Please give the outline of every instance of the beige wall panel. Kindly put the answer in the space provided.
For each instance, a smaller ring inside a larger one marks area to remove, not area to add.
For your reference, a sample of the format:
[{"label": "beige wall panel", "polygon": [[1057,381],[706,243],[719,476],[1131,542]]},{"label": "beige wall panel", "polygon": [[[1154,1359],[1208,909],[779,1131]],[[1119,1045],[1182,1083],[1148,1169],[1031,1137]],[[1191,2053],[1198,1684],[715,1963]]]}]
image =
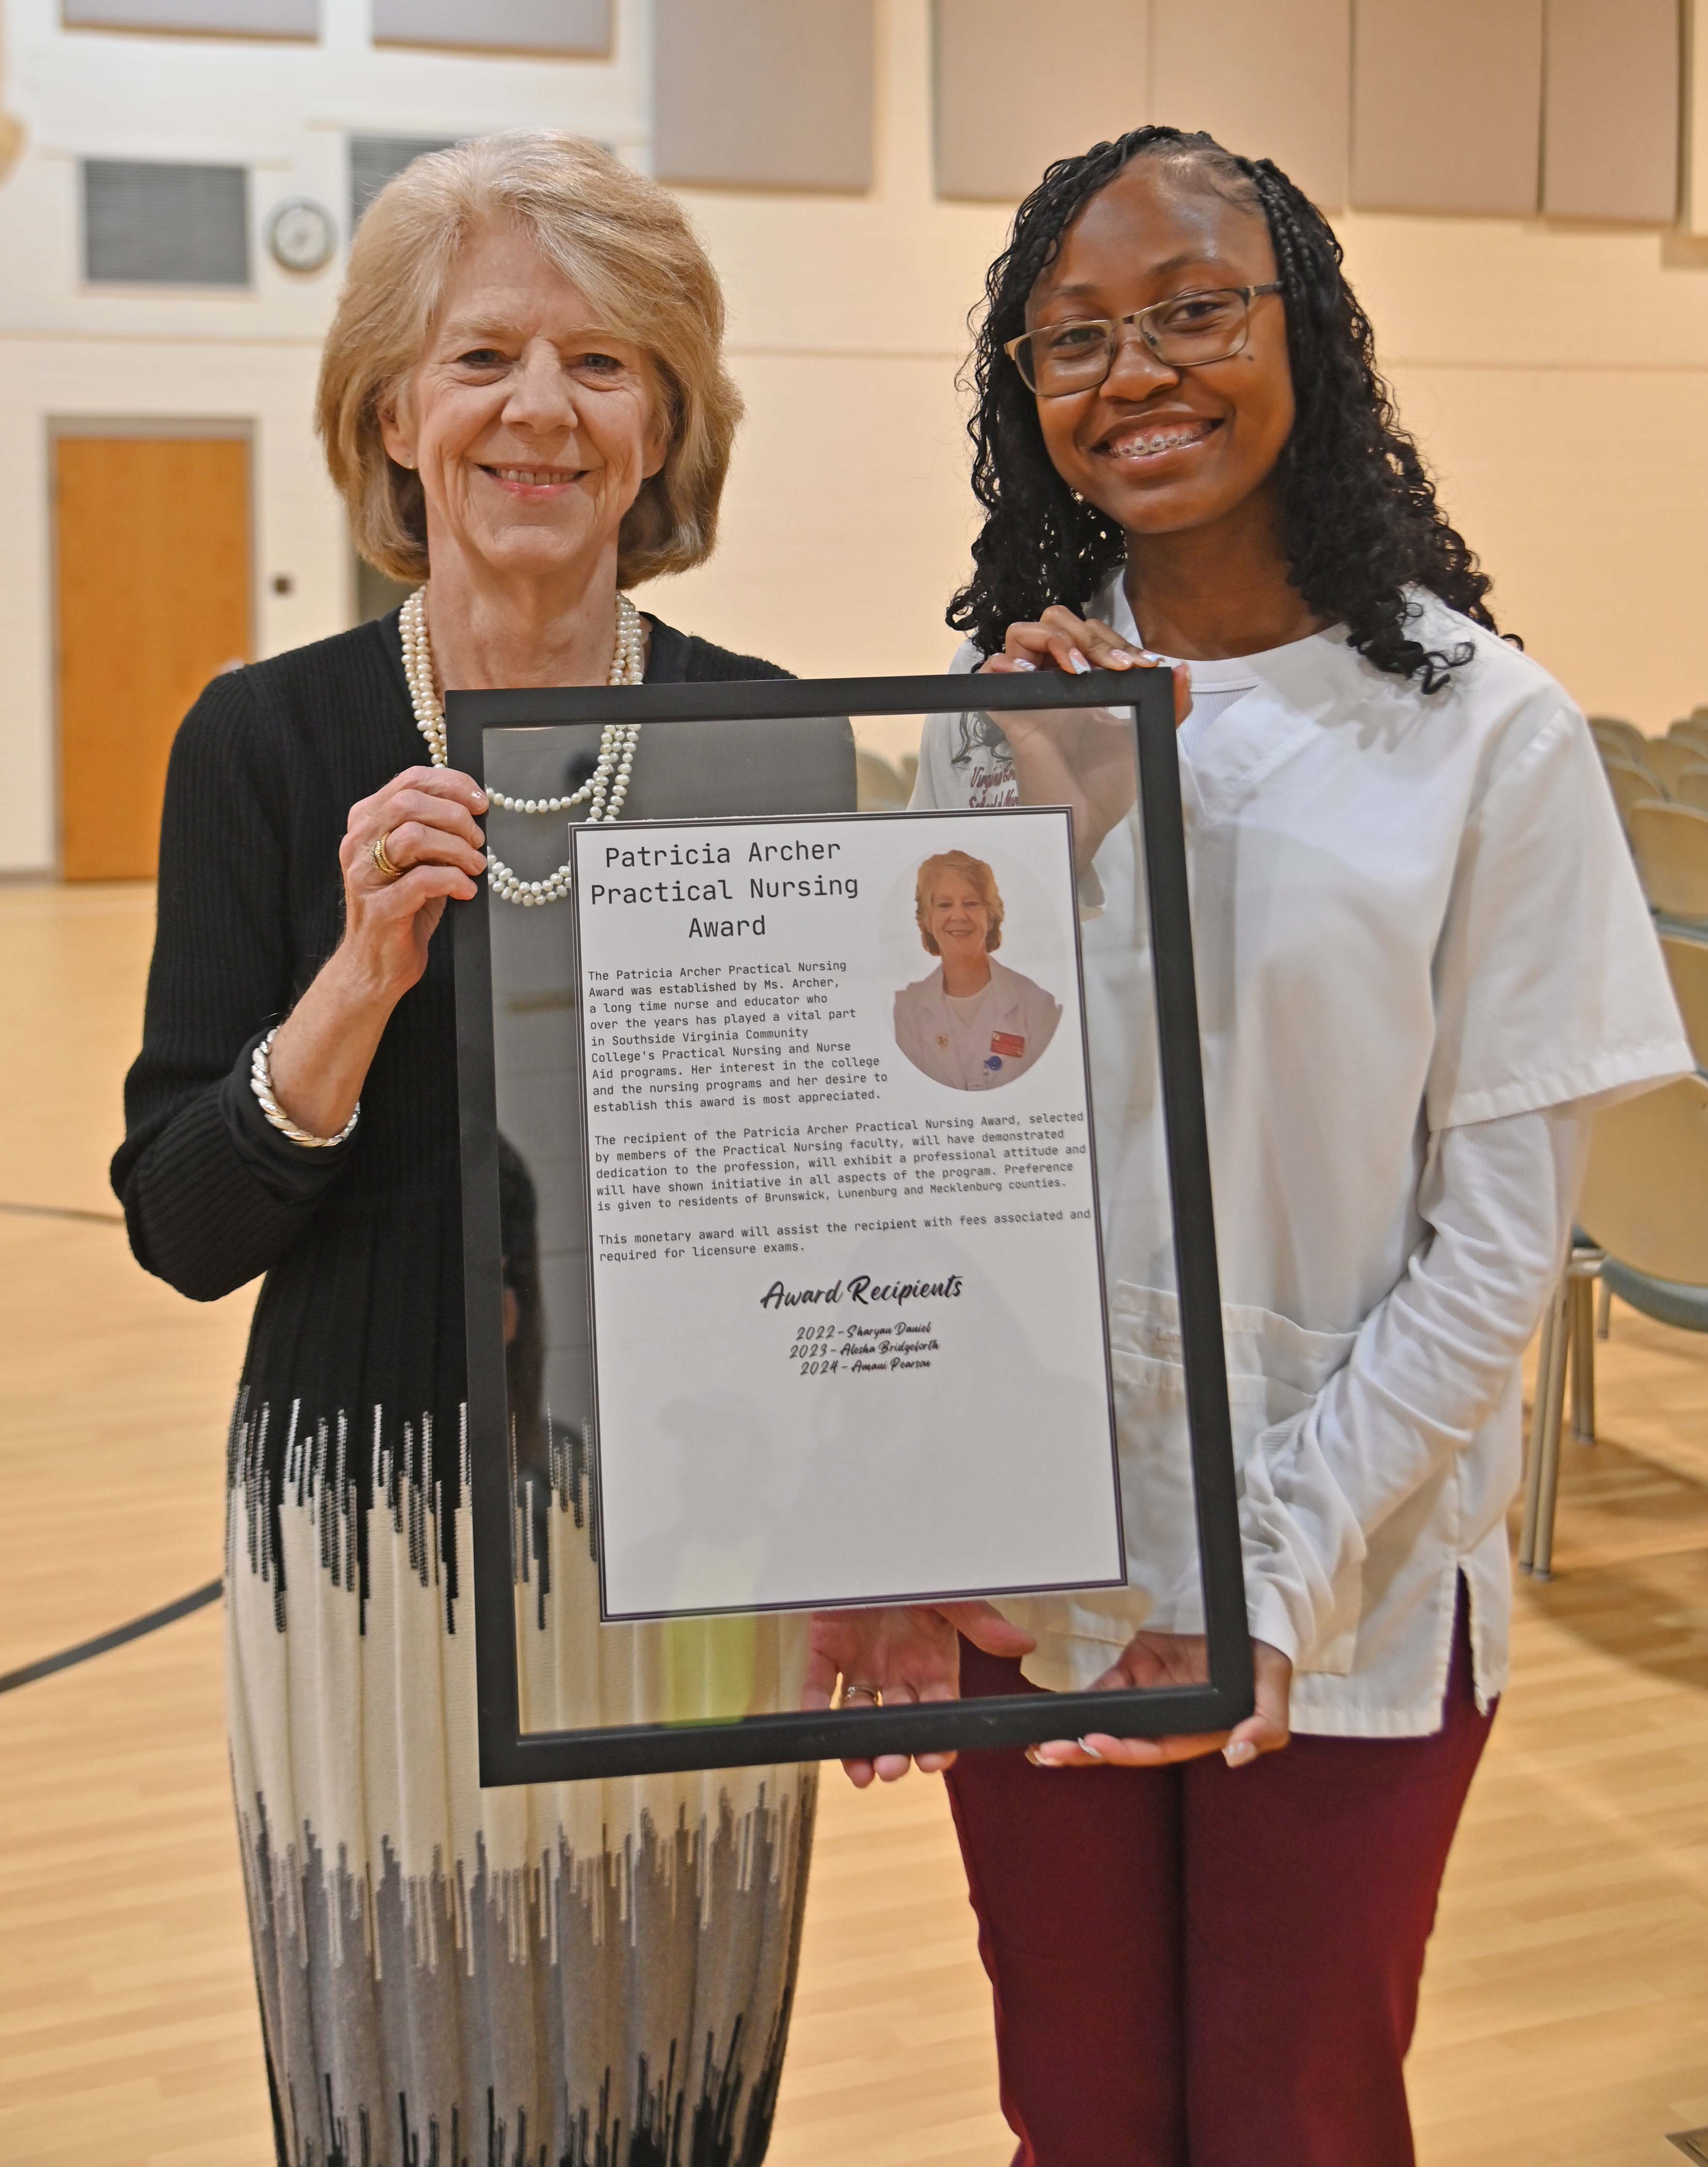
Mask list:
[{"label": "beige wall panel", "polygon": [[1676,215],[1679,196],[1680,22],[1678,0],[1546,0],[1543,210],[1552,216],[1670,223]]},{"label": "beige wall panel", "polygon": [[1446,213],[1528,215],[1538,206],[1541,146],[1543,0],[1355,0],[1353,80],[1351,200],[1361,209]]},{"label": "beige wall panel", "polygon": [[1147,93],[1148,0],[1073,0],[1071,19],[1074,61],[1066,66],[1053,38],[1050,17],[1032,0],[933,0],[936,176],[937,193],[944,197],[1016,202],[1031,191],[1048,163],[1141,125],[1149,116]]},{"label": "beige wall panel", "polygon": [[[942,621],[948,598],[968,574],[975,509],[966,481],[967,449],[954,384],[955,356],[747,354],[731,357],[748,407],[724,506],[718,551],[706,566],[639,591],[636,599],[672,624],[808,676],[933,673],[945,670],[959,642]],[[918,718],[860,721],[856,735],[889,757],[917,748]]]},{"label": "beige wall panel", "polygon": [[1632,227],[1524,220],[1441,219],[1349,213],[1336,223],[1352,283],[1376,327],[1382,358],[1458,366],[1519,366],[1620,374],[1633,365],[1698,372],[1708,418],[1708,278],[1666,265],[1653,234]]},{"label": "beige wall panel", "polygon": [[1241,156],[1270,158],[1325,210],[1340,208],[1347,197],[1351,59],[1351,0],[1152,0],[1152,118],[1186,128],[1205,130]]},{"label": "beige wall panel", "polygon": [[1493,607],[1502,630],[1519,633],[1530,654],[1559,679],[1583,710],[1626,716],[1653,734],[1708,697],[1708,626],[1700,601],[1708,585],[1708,534],[1699,510],[1708,494],[1708,406],[1700,369],[1610,371],[1551,368],[1432,368],[1401,364],[1392,369],[1402,413],[1437,473],[1445,506],[1494,579]]},{"label": "beige wall panel", "polygon": [[873,179],[874,19],[870,0],[654,0],[654,172],[665,182],[713,186],[866,191]]},{"label": "beige wall panel", "polygon": [[[1708,145],[1708,0],[1683,0],[1684,84],[1682,101],[1685,145],[1695,146]],[[1682,160],[1684,170],[1684,226],[1695,236],[1708,234],[1708,156],[1695,150]]]}]

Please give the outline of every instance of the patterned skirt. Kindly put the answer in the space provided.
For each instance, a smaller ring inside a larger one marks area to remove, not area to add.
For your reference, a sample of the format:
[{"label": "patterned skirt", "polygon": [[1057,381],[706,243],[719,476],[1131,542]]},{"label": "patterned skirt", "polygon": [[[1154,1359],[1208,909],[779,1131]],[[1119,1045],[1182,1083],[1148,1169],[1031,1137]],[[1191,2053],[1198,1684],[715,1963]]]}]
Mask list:
[{"label": "patterned skirt", "polygon": [[[230,1460],[226,1619],[233,1778],[282,2167],[753,2167],[769,2142],[798,1959],[817,1776],[810,1765],[482,1791],[478,1783],[467,1447],[456,1454],[458,1495],[447,1500],[429,1427],[370,1408],[360,1423],[244,1396],[234,1417]],[[579,1470],[561,1471],[536,1523],[534,1571],[545,1567],[522,1663],[530,1722],[657,1714],[671,1692],[668,1629],[633,1629],[618,1663],[566,1664],[558,1636],[588,1559]],[[783,1689],[797,1660],[788,1624],[748,1629],[740,1663],[767,1693]]]}]

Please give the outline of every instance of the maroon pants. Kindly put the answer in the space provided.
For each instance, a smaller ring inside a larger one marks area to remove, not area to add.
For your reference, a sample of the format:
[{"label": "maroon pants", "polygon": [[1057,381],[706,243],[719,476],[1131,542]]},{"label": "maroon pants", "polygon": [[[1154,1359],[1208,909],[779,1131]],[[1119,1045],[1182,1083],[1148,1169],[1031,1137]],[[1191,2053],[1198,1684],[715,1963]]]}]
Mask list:
[{"label": "maroon pants", "polygon": [[[1368,1740],[1295,1735],[1287,1749],[1232,1772],[1217,1755],[1158,1770],[1048,1770],[1010,1751],[963,1754],[947,1779],[984,1961],[993,1986],[1003,2111],[1021,2141],[1013,2167],[1410,2167],[1414,2157],[1402,2070],[1446,1853],[1493,1719],[1476,1710],[1462,1593],[1442,1730],[1429,1738]],[[963,1693],[982,1696],[1029,1690],[1015,1666],[963,1644]]]}]

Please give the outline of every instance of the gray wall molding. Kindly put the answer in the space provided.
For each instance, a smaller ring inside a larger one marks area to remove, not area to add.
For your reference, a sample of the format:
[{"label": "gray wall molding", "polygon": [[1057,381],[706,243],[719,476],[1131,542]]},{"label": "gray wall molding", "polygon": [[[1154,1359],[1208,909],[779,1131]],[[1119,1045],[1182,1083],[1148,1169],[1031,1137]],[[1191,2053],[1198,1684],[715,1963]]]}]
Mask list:
[{"label": "gray wall molding", "polygon": [[418,45],[473,50],[541,54],[562,57],[604,57],[612,50],[612,0],[372,0],[372,33],[376,44]]},{"label": "gray wall molding", "polygon": [[241,37],[317,39],[320,34],[320,0],[62,0],[61,21],[65,28]]}]

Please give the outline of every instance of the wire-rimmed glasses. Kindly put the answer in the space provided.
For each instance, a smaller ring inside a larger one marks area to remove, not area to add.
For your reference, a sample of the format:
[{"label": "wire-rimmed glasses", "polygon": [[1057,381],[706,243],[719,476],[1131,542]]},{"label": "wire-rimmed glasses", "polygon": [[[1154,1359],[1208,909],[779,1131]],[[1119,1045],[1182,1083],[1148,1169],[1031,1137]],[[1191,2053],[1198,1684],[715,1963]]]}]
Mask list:
[{"label": "wire-rimmed glasses", "polygon": [[1244,349],[1248,336],[1250,305],[1256,297],[1283,292],[1280,281],[1268,283],[1188,291],[1116,319],[1079,320],[1043,326],[1005,342],[1003,349],[1014,362],[1028,389],[1042,398],[1060,396],[1100,387],[1112,368],[1127,327],[1132,326],[1158,360],[1172,368],[1196,367],[1227,358]]}]

